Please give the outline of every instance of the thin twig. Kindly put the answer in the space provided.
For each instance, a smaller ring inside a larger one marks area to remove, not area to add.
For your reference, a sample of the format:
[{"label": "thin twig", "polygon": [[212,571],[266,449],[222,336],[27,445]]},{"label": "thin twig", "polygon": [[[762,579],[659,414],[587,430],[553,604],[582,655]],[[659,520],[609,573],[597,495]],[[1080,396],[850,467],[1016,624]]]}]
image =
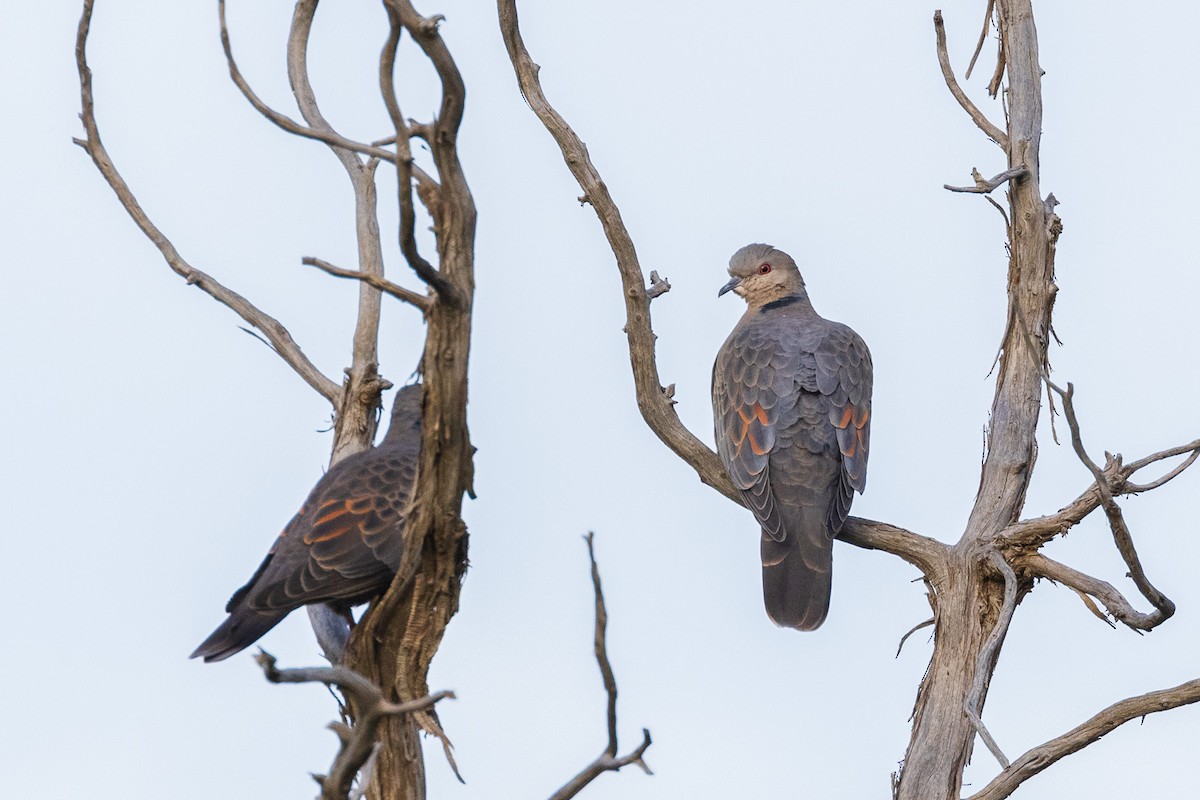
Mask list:
[{"label": "thin twig", "polygon": [[[1118,496],[1135,494],[1157,488],[1178,476],[1200,456],[1200,439],[1189,443],[1160,451],[1128,464],[1121,465],[1113,464],[1109,466],[1106,476],[1111,491]],[[1004,530],[1001,537],[1006,543],[1020,547],[1028,547],[1040,545],[1069,530],[1088,516],[1101,504],[1100,490],[1094,481],[1090,486],[1065,507],[1054,514],[1028,519],[1015,523]],[[1155,481],[1144,485],[1132,483],[1128,479],[1139,470],[1163,460],[1186,454],[1190,454],[1186,460]]]},{"label": "thin twig", "polygon": [[895,658],[899,658],[903,647],[909,637],[917,631],[935,624],[935,616],[919,623],[914,626],[902,636],[899,642],[896,653]]},{"label": "thin twig", "polygon": [[979,713],[981,701],[1001,645],[1009,627],[1016,607],[1017,583],[1015,572],[1000,553],[994,550],[989,553],[988,560],[1002,575],[1004,580],[1003,601],[995,623],[976,659],[974,679],[964,703],[964,710],[988,748],[1004,769],[1010,763],[984,724]]},{"label": "thin twig", "polygon": [[379,723],[385,718],[429,709],[442,699],[454,699],[454,692],[442,691],[407,703],[394,703],[387,700],[378,687],[365,677],[350,669],[342,666],[277,670],[275,658],[263,649],[256,658],[268,681],[274,683],[304,683],[317,682],[340,688],[353,702],[357,719],[353,727],[333,722],[329,727],[338,735],[341,745],[327,776],[313,775],[321,789],[321,800],[346,800],[351,792],[354,779],[370,760],[375,752],[378,739],[377,730]]},{"label": "thin twig", "polygon": [[[1067,586],[1085,598],[1089,597],[1097,599],[1114,619],[1136,632],[1149,631],[1166,621],[1171,615],[1158,608],[1149,613],[1138,612],[1121,592],[1107,582],[1081,572],[1037,552],[1020,555],[1016,563],[1034,577],[1045,578]],[[1097,612],[1089,603],[1089,608]]]},{"label": "thin twig", "polygon": [[349,139],[332,130],[321,130],[304,125],[273,109],[258,97],[240,71],[233,56],[230,37],[226,23],[225,0],[218,1],[221,41],[231,78],[248,102],[267,119],[282,129],[290,133],[340,147],[390,162],[395,161],[395,154],[385,149],[380,145],[390,143],[395,140],[366,144]]},{"label": "thin twig", "polygon": [[[612,250],[621,279],[626,312],[626,332],[639,411],[648,426],[668,448],[696,471],[700,480],[736,503],[744,503],[715,452],[684,426],[674,409],[674,400],[661,390],[664,385],[658,370],[646,282],[634,244],[616,204],[588,154],[585,144],[547,100],[538,76],[540,67],[534,62],[521,36],[515,0],[497,0],[499,20],[504,42],[524,99],[555,140],[567,165],[599,219]],[[947,549],[946,545],[889,524],[850,517],[838,538],[860,547],[894,553],[930,574],[941,571]]]},{"label": "thin twig", "polygon": [[426,312],[429,306],[429,300],[428,296],[418,294],[386,279],[375,275],[367,275],[357,271],[338,267],[321,259],[313,257],[303,257],[302,264],[315,267],[331,275],[361,281],[404,302],[412,305]]},{"label": "thin twig", "polygon": [[934,18],[937,52],[940,67],[947,86],[954,97],[975,123],[985,134],[1007,152],[1008,146],[1008,136],[1000,129],[986,118],[982,112],[967,96],[956,80],[949,61],[943,20],[941,10],[936,10]]},{"label": "thin twig", "polygon": [[652,742],[649,730],[643,728],[643,742],[628,755],[618,757],[617,712],[617,687],[615,677],[607,654],[606,637],[607,613],[603,595],[599,571],[594,552],[594,533],[590,532],[585,536],[591,568],[591,574],[595,597],[595,623],[594,650],[607,696],[607,744],[603,753],[551,796],[550,800],[566,800],[573,797],[599,775],[607,771],[616,771],[630,764],[637,764],[648,776],[653,774],[642,757]]},{"label": "thin twig", "polygon": [[984,45],[990,25],[994,8],[995,0],[988,0],[982,29],[974,51],[968,67],[964,74],[964,80],[969,80],[971,76],[973,69]]},{"label": "thin twig", "polygon": [[1200,701],[1200,678],[1169,689],[1154,691],[1117,702],[1066,733],[1024,753],[979,792],[971,796],[966,800],[1002,800],[1010,796],[1022,783],[1065,757],[1090,745],[1126,722]]},{"label": "thin twig", "polygon": [[945,184],[944,188],[952,192],[985,194],[989,193],[1010,180],[1019,180],[1030,175],[1028,168],[1024,164],[1004,171],[990,179],[985,179],[974,167],[971,172],[975,185],[971,187],[959,187]]},{"label": "thin twig", "polygon": [[94,0],[85,0],[76,40],[76,58],[80,82],[82,111],[80,116],[87,138],[75,140],[88,154],[127,212],[142,231],[159,250],[170,268],[177,274],[235,312],[251,326],[261,332],[284,361],[310,386],[333,405],[335,410],[341,406],[341,386],[326,376],[308,359],[283,325],[239,294],[229,289],[208,274],[193,267],[181,256],[172,243],[149,218],[116,168],[102,143],[95,117],[91,71],[86,61],[86,47]]},{"label": "thin twig", "polygon": [[415,235],[415,210],[413,200],[413,159],[409,142],[411,135],[398,104],[394,83],[394,72],[400,37],[404,29],[399,12],[393,3],[385,3],[390,25],[389,35],[381,52],[379,67],[379,80],[381,95],[395,130],[394,140],[397,150],[396,166],[399,215],[399,246],[408,264],[419,277],[440,294],[447,295],[450,291],[448,283],[435,267],[420,254]]}]

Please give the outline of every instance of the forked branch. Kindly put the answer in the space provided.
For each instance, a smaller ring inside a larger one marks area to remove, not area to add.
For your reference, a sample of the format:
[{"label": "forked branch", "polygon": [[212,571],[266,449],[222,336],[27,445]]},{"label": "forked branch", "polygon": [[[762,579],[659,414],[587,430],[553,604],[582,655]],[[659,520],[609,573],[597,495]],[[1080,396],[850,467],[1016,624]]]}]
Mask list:
[{"label": "forked branch", "polygon": [[218,0],[218,5],[221,41],[231,78],[248,102],[268,120],[287,132],[390,162],[395,161],[395,154],[378,145],[361,143],[347,138],[331,129],[317,129],[300,123],[267,105],[253,90],[238,67],[232,51],[231,41],[226,21],[225,0]]},{"label": "forked branch", "polygon": [[280,322],[262,311],[244,297],[228,288],[206,273],[195,268],[182,257],[168,238],[149,218],[116,168],[102,142],[95,117],[91,71],[87,63],[86,48],[94,0],[85,0],[76,38],[76,58],[81,90],[81,118],[85,131],[85,138],[73,140],[89,154],[97,168],[137,226],[158,249],[171,269],[187,281],[232,310],[263,335],[284,361],[310,386],[331,403],[336,412],[341,408],[342,394],[341,386],[326,376],[310,361]]},{"label": "forked branch", "polygon": [[950,63],[947,49],[945,29],[941,10],[936,10],[934,17],[938,61],[946,84],[954,98],[980,129],[991,139],[1007,152],[1009,144],[1008,135],[987,119],[983,113],[967,96],[957,81]]},{"label": "forked branch", "polygon": [[599,775],[607,771],[617,771],[626,765],[637,764],[648,776],[653,774],[642,757],[652,742],[649,730],[643,728],[643,742],[627,755],[618,756],[617,712],[617,687],[615,677],[607,654],[606,637],[607,615],[598,567],[594,551],[594,533],[589,532],[585,538],[587,545],[595,598],[595,628],[594,649],[607,696],[607,725],[608,741],[604,751],[573,778],[551,796],[550,800],[567,800],[573,797]]},{"label": "forked branch", "polygon": [[454,692],[441,691],[407,703],[394,703],[387,700],[378,687],[365,677],[345,667],[277,669],[275,657],[261,650],[256,660],[270,683],[302,683],[319,682],[342,690],[355,708],[356,722],[352,727],[336,721],[329,726],[337,735],[341,744],[327,775],[312,775],[321,788],[320,800],[345,800],[349,797],[354,779],[372,757],[376,749],[379,723],[387,717],[403,715],[431,708],[442,699],[454,699]]},{"label": "forked branch", "polygon": [[[701,481],[740,505],[744,502],[727,475],[716,453],[685,427],[674,410],[674,401],[663,385],[657,365],[650,309],[651,295],[631,237],[607,187],[590,158],[585,144],[545,97],[538,75],[540,69],[528,52],[520,32],[515,0],[497,0],[500,29],[524,99],[557,143],[572,174],[583,191],[583,199],[592,206],[602,226],[614,256],[622,284],[626,313],[625,328],[638,406],[647,425],[667,447],[695,470]],[[858,546],[892,553],[920,567],[928,576],[939,571],[944,561],[945,545],[895,526],[859,518],[849,518],[839,538]]]},{"label": "forked branch", "polygon": [[1173,709],[1200,701],[1200,678],[1169,689],[1151,692],[1117,702],[1066,733],[1024,753],[979,792],[971,796],[966,800],[1002,800],[1008,797],[1025,781],[1049,767],[1059,760],[1086,747],[1126,722],[1158,712]]},{"label": "forked branch", "polygon": [[[1162,608],[1149,613],[1138,612],[1120,591],[1107,582],[1076,570],[1039,553],[1029,553],[1019,557],[1016,563],[1033,577],[1044,578],[1067,586],[1077,592],[1086,604],[1089,598],[1098,599],[1112,618],[1136,631],[1150,631],[1170,617]],[[1095,608],[1089,604],[1089,609],[1096,613]]]}]

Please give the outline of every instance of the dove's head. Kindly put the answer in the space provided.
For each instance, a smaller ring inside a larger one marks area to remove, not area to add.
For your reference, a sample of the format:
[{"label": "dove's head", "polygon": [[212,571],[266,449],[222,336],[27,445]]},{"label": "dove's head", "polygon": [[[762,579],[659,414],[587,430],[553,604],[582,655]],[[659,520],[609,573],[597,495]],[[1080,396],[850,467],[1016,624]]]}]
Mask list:
[{"label": "dove's head", "polygon": [[806,295],[805,284],[794,260],[787,254],[767,244],[750,244],[736,251],[730,259],[728,271],[732,279],[719,290],[718,297],[731,290],[743,298],[752,307],[759,307],[785,297]]}]

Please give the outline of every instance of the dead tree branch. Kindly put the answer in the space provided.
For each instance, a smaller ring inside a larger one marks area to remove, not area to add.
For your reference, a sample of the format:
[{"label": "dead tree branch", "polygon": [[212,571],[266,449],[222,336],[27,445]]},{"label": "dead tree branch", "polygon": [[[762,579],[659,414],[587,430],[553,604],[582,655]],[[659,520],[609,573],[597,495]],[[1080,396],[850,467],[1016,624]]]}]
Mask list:
[{"label": "dead tree branch", "polygon": [[449,286],[435,267],[420,255],[415,237],[415,210],[413,202],[413,159],[409,142],[413,134],[407,125],[401,113],[394,85],[394,71],[399,42],[404,28],[399,9],[395,3],[385,2],[390,25],[389,36],[381,53],[379,71],[380,91],[395,130],[394,141],[398,152],[395,161],[398,185],[398,205],[400,212],[399,246],[408,264],[419,277],[441,295],[449,294]]},{"label": "dead tree branch", "polygon": [[[1138,632],[1152,630],[1171,616],[1158,608],[1149,613],[1138,612],[1120,592],[1107,582],[1078,571],[1039,553],[1029,553],[1019,556],[1016,564],[1025,570],[1033,577],[1044,578],[1067,586],[1076,591],[1087,604],[1087,598],[1096,598],[1114,619]],[[1088,606],[1096,614],[1094,606]],[[1101,618],[1107,620],[1101,613]]]},{"label": "dead tree branch", "polygon": [[994,626],[977,655],[973,681],[964,703],[964,711],[991,752],[1003,768],[1007,768],[1010,763],[982,721],[981,714],[982,699],[990,682],[990,677],[999,654],[999,650],[1013,617],[1017,602],[1017,578],[1012,568],[998,552],[990,551],[988,559],[989,564],[1003,575],[1004,587],[1002,605]]},{"label": "dead tree branch", "polygon": [[607,771],[617,771],[626,765],[637,764],[648,776],[653,774],[642,757],[652,742],[649,730],[643,728],[643,742],[626,756],[618,756],[617,711],[617,685],[607,652],[606,637],[607,613],[603,595],[599,571],[594,552],[594,533],[590,532],[585,536],[591,568],[591,575],[595,597],[595,626],[594,649],[607,696],[607,724],[608,742],[603,752],[572,779],[552,795],[550,800],[567,800],[573,797],[599,775]]},{"label": "dead tree branch", "polygon": [[989,120],[983,113],[967,96],[959,84],[950,65],[943,19],[940,9],[934,15],[938,59],[945,82],[951,93],[979,128],[991,139],[1007,152],[1009,147],[1008,136]]},{"label": "dead tree branch", "polygon": [[387,700],[378,687],[365,677],[345,667],[277,669],[275,657],[263,650],[255,658],[270,683],[306,683],[317,682],[341,689],[355,707],[356,721],[352,727],[336,721],[329,726],[340,739],[340,747],[327,775],[312,775],[321,788],[320,800],[348,800],[355,777],[377,753],[379,723],[387,717],[403,715],[431,708],[440,700],[456,698],[452,691],[442,691],[405,703],[394,703]]},{"label": "dead tree branch", "polygon": [[86,48],[94,0],[85,0],[76,38],[76,58],[80,82],[82,111],[80,116],[87,138],[73,140],[87,152],[102,175],[137,226],[159,250],[170,268],[184,279],[233,311],[265,337],[280,356],[306,383],[332,404],[336,411],[340,406],[342,391],[338,384],[326,376],[308,359],[283,325],[239,294],[229,289],[208,274],[193,267],[182,257],[168,238],[149,218],[118,171],[102,143],[95,116],[91,72],[86,59]]},{"label": "dead tree branch", "polygon": [[[1111,494],[1115,496],[1133,495],[1158,488],[1178,476],[1195,462],[1200,454],[1200,439],[1158,452],[1124,465],[1116,460],[1106,465],[1105,475]],[[1003,530],[1002,538],[1006,544],[1018,547],[1031,547],[1040,545],[1069,530],[1101,506],[1101,494],[1098,484],[1094,482],[1065,507],[1053,514],[1022,520]],[[1185,454],[1189,456],[1161,477],[1147,484],[1137,484],[1129,479],[1140,470],[1155,463]]]},{"label": "dead tree branch", "polygon": [[1030,174],[1027,167],[1022,165],[1006,170],[990,179],[984,179],[977,169],[973,168],[971,172],[975,185],[971,187],[960,187],[944,184],[944,189],[959,193],[968,193],[987,194],[1010,180],[1018,180]]},{"label": "dead tree branch", "polygon": [[428,309],[429,303],[428,296],[418,294],[382,277],[371,275],[366,275],[360,272],[339,267],[321,259],[313,257],[305,257],[301,260],[304,265],[313,266],[330,275],[361,281],[401,301],[416,307],[424,312]]},{"label": "dead tree branch", "polygon": [[1008,797],[1025,781],[1044,770],[1059,760],[1086,747],[1126,722],[1155,713],[1172,709],[1200,701],[1200,678],[1169,689],[1151,692],[1117,702],[1070,731],[1023,754],[979,792],[970,796],[967,800],[1002,800]]},{"label": "dead tree branch", "polygon": [[989,30],[991,26],[991,21],[994,10],[995,0],[988,0],[985,12],[984,20],[981,32],[967,69],[964,74],[964,80],[969,80],[975,65],[984,45]]},{"label": "dead tree branch", "polygon": [[[666,446],[696,471],[701,481],[740,505],[744,502],[727,475],[716,453],[685,427],[674,410],[674,401],[665,389],[658,371],[650,308],[651,295],[635,247],[616,204],[588,154],[586,145],[545,97],[538,75],[540,68],[532,59],[521,36],[515,0],[497,0],[501,32],[524,99],[557,143],[567,165],[599,219],[614,256],[621,280],[626,311],[626,333],[638,407],[647,425]],[[947,546],[893,525],[859,518],[848,518],[839,538],[862,548],[882,550],[900,556],[929,574],[939,573]]]},{"label": "dead tree branch", "polygon": [[257,111],[274,124],[287,132],[390,162],[395,161],[395,154],[376,144],[366,144],[349,139],[331,129],[321,130],[301,124],[270,107],[254,92],[238,67],[232,51],[231,41],[227,26],[225,10],[225,0],[218,0],[218,5],[221,41],[231,78],[246,99]]}]

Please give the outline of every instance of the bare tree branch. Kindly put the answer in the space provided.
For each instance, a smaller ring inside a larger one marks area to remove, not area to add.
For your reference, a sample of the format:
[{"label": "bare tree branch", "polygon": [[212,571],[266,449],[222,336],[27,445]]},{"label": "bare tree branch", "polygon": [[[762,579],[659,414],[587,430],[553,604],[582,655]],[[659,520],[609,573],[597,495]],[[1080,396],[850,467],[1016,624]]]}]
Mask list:
[{"label": "bare tree branch", "polygon": [[339,267],[316,257],[303,257],[302,264],[315,267],[331,275],[361,281],[404,302],[412,305],[423,311],[427,310],[429,306],[429,300],[428,296],[418,294],[386,279],[378,276],[364,274],[360,272]]},{"label": "bare tree branch", "polygon": [[85,0],[76,40],[76,58],[80,82],[82,111],[80,116],[87,138],[73,140],[86,151],[127,212],[142,231],[159,250],[170,268],[177,274],[235,312],[245,321],[263,334],[283,360],[310,386],[331,403],[336,411],[341,405],[342,389],[338,384],[323,374],[304,354],[283,325],[239,294],[229,289],[208,274],[193,267],[183,258],[162,231],[153,224],[116,168],[102,143],[95,116],[91,72],[86,60],[86,47],[94,0]]},{"label": "bare tree branch", "polygon": [[984,20],[981,32],[971,59],[967,69],[964,74],[964,80],[969,80],[986,39],[990,26],[995,4],[995,0],[988,0],[985,12]]},{"label": "bare tree branch", "polygon": [[[1034,552],[1021,555],[1016,560],[1016,565],[1028,571],[1031,576],[1045,578],[1070,587],[1085,599],[1089,597],[1098,599],[1113,618],[1135,631],[1150,631],[1172,616],[1161,608],[1147,614],[1137,611],[1123,595],[1108,582],[1083,573],[1039,553]],[[1095,608],[1088,606],[1095,613]]]},{"label": "bare tree branch", "polygon": [[1065,416],[1070,429],[1073,448],[1081,462],[1092,472],[1100,497],[1100,504],[1106,515],[1117,548],[1129,569],[1129,576],[1143,596],[1153,605],[1161,615],[1156,624],[1166,620],[1175,613],[1175,604],[1151,584],[1142,566],[1122,511],[1113,496],[1113,491],[1107,476],[1111,472],[1120,472],[1122,466],[1121,457],[1106,453],[1106,465],[1103,469],[1090,458],[1082,442],[1080,427],[1073,404],[1074,386],[1070,382],[1065,392],[1044,375],[1045,382],[1061,397]]},{"label": "bare tree branch", "polygon": [[[1176,477],[1195,462],[1200,453],[1200,439],[1189,443],[1160,451],[1128,464],[1121,464],[1115,460],[1106,466],[1105,476],[1112,493],[1118,496],[1136,494],[1158,488]],[[1001,537],[1006,544],[1021,547],[1030,547],[1043,544],[1058,535],[1065,532],[1080,522],[1101,505],[1101,494],[1097,483],[1093,482],[1089,487],[1064,508],[1053,514],[1022,520],[1004,529]],[[1188,453],[1188,458],[1161,477],[1147,484],[1132,483],[1129,479],[1138,471],[1157,462]]]},{"label": "bare tree branch", "polygon": [[935,616],[928,619],[915,625],[900,638],[895,657],[899,658],[904,645],[911,635],[924,628],[935,625],[936,620]]},{"label": "bare tree branch", "polygon": [[979,792],[970,796],[967,800],[1001,800],[1008,797],[1025,781],[1044,770],[1059,760],[1086,747],[1126,722],[1158,712],[1168,710],[1200,701],[1200,678],[1169,689],[1151,692],[1117,702],[1070,731],[1023,754]]},{"label": "bare tree branch", "polygon": [[987,194],[1010,180],[1018,180],[1029,175],[1029,169],[1022,165],[1006,170],[990,179],[984,179],[977,169],[973,168],[971,172],[975,185],[971,187],[958,187],[947,184],[943,185],[946,190],[959,193],[968,193]]},{"label": "bare tree branch", "polygon": [[380,56],[379,79],[381,94],[395,130],[394,139],[397,150],[395,162],[398,187],[398,204],[400,212],[399,246],[408,264],[419,277],[441,294],[445,295],[450,291],[449,285],[435,267],[421,256],[415,238],[415,211],[413,201],[413,160],[409,140],[412,135],[401,113],[394,85],[394,73],[398,47],[403,27],[399,12],[393,3],[384,2],[390,25],[390,32]]},{"label": "bare tree branch", "polygon": [[550,800],[567,800],[573,797],[599,775],[607,771],[616,771],[630,764],[636,764],[648,775],[654,774],[642,758],[652,742],[649,730],[643,728],[643,742],[628,755],[618,757],[617,710],[617,687],[615,677],[607,654],[606,639],[607,614],[602,589],[599,571],[594,552],[594,533],[590,532],[585,536],[591,568],[591,574],[595,597],[595,626],[594,649],[607,696],[607,723],[608,743],[602,754],[551,796]]},{"label": "bare tree branch", "polygon": [[973,680],[964,703],[964,711],[989,749],[1004,769],[1010,763],[982,721],[980,711],[983,697],[987,687],[1004,638],[1011,623],[1016,606],[1018,581],[1013,569],[999,553],[993,550],[989,553],[988,562],[1003,575],[1004,589],[1002,605],[994,626],[977,655]]},{"label": "bare tree branch", "polygon": [[356,722],[352,727],[336,722],[329,726],[339,737],[341,744],[327,776],[313,775],[321,789],[320,800],[347,800],[351,792],[354,778],[377,753],[377,726],[384,718],[407,714],[431,708],[440,700],[456,698],[452,691],[441,691],[416,700],[404,703],[393,703],[387,700],[378,687],[365,677],[343,666],[277,670],[275,658],[263,649],[256,658],[267,680],[273,683],[303,683],[318,682],[341,689],[355,706]]},{"label": "bare tree branch", "polygon": [[[588,154],[586,145],[545,97],[538,75],[540,68],[532,59],[521,37],[515,0],[497,0],[501,31],[523,97],[557,143],[567,165],[599,219],[613,253],[621,279],[626,310],[625,327],[638,406],[647,425],[666,446],[696,471],[701,481],[737,503],[745,504],[715,453],[684,426],[674,409],[673,393],[664,388],[657,367],[654,335],[651,323],[650,296],[635,247],[616,204]],[[862,548],[883,550],[899,556],[929,573],[940,571],[947,546],[892,525],[858,518],[848,518],[839,538]]]},{"label": "bare tree branch", "polygon": [[231,78],[248,102],[267,119],[287,132],[390,162],[395,162],[395,155],[378,144],[366,144],[349,139],[331,129],[322,130],[304,125],[273,109],[258,97],[240,71],[233,55],[226,21],[225,0],[218,0],[221,41]]},{"label": "bare tree branch", "polygon": [[995,125],[989,121],[979,108],[969,99],[955,78],[948,56],[942,11],[936,10],[934,17],[938,58],[942,73],[947,86],[954,97],[975,123],[985,134],[1007,152],[1009,145],[1008,136]]}]

